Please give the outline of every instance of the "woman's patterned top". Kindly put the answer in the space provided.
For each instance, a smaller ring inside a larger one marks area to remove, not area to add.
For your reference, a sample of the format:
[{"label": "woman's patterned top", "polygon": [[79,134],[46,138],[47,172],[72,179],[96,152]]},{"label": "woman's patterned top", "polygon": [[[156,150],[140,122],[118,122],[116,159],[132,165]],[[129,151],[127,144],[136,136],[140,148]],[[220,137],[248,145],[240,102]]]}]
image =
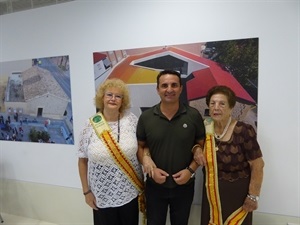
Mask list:
[{"label": "woman's patterned top", "polygon": [[216,146],[218,146],[217,156],[218,170],[218,175],[219,179],[223,180],[234,181],[238,179],[243,178],[249,177],[251,172],[250,167],[248,161],[254,160],[262,156],[261,150],[256,138],[256,133],[253,127],[250,125],[240,121],[238,121],[235,126],[231,137],[229,140],[224,142],[216,140]]}]

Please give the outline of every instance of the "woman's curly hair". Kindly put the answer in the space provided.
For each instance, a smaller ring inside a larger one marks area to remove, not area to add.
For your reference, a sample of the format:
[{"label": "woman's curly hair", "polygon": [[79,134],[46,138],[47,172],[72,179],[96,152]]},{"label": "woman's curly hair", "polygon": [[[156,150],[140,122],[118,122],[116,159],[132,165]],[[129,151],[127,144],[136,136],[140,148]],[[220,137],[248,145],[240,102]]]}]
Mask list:
[{"label": "woman's curly hair", "polygon": [[234,107],[236,103],[236,95],[233,90],[228,87],[224,85],[219,85],[211,88],[207,93],[206,98],[206,102],[207,106],[209,106],[210,100],[212,96],[212,95],[217,94],[222,94],[226,96],[228,100],[229,106],[231,109],[234,108]]},{"label": "woman's curly hair", "polygon": [[122,80],[115,78],[111,78],[113,79],[108,79],[98,87],[95,98],[94,99],[94,103],[98,111],[102,112],[104,108],[104,96],[107,89],[112,88],[118,88],[123,96],[122,101],[121,108],[120,106],[119,112],[122,113],[128,109],[130,108],[130,102],[129,91],[127,85]]}]

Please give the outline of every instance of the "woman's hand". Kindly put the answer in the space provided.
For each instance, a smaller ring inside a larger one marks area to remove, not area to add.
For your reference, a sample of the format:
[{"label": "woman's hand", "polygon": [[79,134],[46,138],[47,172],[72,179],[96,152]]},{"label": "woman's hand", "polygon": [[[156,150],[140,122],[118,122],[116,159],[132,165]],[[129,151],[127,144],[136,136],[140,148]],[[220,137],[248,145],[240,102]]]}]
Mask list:
[{"label": "woman's hand", "polygon": [[85,200],[88,205],[95,210],[99,210],[98,209],[96,205],[96,200],[92,192],[89,193],[85,195]]},{"label": "woman's hand", "polygon": [[154,169],[155,167],[156,169],[156,166],[151,157],[149,154],[145,154],[143,157],[143,161],[142,163],[144,172],[150,176],[148,177],[153,177]]},{"label": "woman's hand", "polygon": [[246,212],[251,212],[257,209],[258,207],[258,203],[259,202],[255,201],[252,200],[248,197],[247,196],[242,207]]},{"label": "woman's hand", "polygon": [[196,146],[198,147],[194,147],[193,150],[193,158],[196,163],[200,166],[204,166],[206,165],[206,161],[205,157],[203,153],[203,150],[199,147],[201,146]]}]

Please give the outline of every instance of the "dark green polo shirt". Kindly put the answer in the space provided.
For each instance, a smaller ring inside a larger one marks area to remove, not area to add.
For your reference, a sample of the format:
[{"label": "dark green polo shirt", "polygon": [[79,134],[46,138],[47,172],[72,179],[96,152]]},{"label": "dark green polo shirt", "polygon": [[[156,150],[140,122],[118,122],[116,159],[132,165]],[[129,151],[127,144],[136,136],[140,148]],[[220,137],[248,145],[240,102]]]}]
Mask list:
[{"label": "dark green polo shirt", "polygon": [[205,129],[202,118],[197,109],[183,104],[180,104],[179,110],[171,120],[169,120],[160,112],[160,104],[158,104],[143,112],[139,118],[137,129],[137,139],[140,141],[144,141],[150,150],[151,156],[157,167],[166,171],[170,175],[167,179],[163,186],[168,188],[172,188],[177,186],[172,177],[172,175],[189,166],[193,158],[191,151],[194,144],[205,138]]}]

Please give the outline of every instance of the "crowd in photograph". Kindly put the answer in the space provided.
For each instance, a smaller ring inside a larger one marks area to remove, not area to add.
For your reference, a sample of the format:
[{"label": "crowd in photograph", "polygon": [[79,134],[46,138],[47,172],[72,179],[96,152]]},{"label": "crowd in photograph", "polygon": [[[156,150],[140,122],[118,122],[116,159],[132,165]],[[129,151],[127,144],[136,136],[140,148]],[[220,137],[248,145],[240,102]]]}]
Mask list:
[{"label": "crowd in photograph", "polygon": [[23,122],[22,118],[21,121],[17,112],[13,115],[13,120],[15,121],[12,121],[11,115],[7,114],[9,115],[1,114],[0,117],[0,122],[1,134],[0,138],[1,140],[18,141],[22,141],[24,134],[23,126]]}]

